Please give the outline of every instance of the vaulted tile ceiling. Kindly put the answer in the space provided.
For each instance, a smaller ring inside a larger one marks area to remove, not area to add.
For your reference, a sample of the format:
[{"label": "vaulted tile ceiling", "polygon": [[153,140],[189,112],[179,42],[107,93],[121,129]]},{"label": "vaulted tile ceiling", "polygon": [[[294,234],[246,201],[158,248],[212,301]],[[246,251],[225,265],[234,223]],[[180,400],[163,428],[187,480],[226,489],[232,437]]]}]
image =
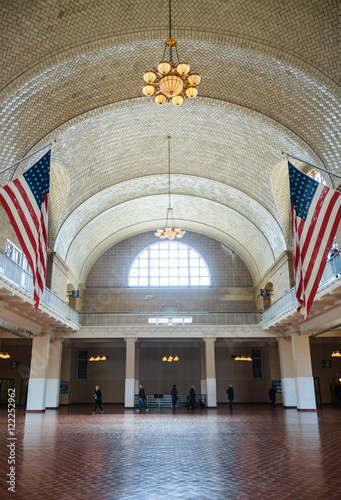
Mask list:
[{"label": "vaulted tile ceiling", "polygon": [[[52,152],[49,248],[61,256],[81,281],[85,281],[88,271],[103,251],[125,238],[163,225],[168,203],[168,170],[167,135],[171,136],[171,199],[176,219],[184,229],[211,236],[234,250],[247,263],[255,282],[291,243],[287,189],[282,150],[336,173],[340,173],[340,134],[341,64],[340,21],[341,5],[338,0],[269,2],[245,1],[172,0],[173,34],[178,41],[180,59],[188,61],[202,76],[198,97],[177,108],[170,103],[159,107],[141,93],[143,71],[155,67],[162,58],[164,42],[168,35],[168,0],[103,1],[93,0],[56,2],[38,0],[34,2],[1,2],[1,110],[1,169],[56,138]],[[33,159],[0,175],[1,184],[18,175]],[[326,175],[327,184],[337,185]]]}]

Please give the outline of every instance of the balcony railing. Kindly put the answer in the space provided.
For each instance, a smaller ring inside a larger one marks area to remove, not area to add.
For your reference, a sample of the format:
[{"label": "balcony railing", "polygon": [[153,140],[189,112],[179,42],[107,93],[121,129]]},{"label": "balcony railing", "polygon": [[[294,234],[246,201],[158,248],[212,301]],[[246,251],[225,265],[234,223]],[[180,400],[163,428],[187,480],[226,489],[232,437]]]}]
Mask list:
[{"label": "balcony railing", "polygon": [[[296,295],[296,287],[293,287],[291,290],[279,299],[268,309],[263,313],[262,322],[263,325],[278,317],[288,315],[295,312],[297,308]],[[319,285],[318,291],[333,284],[341,274],[341,254],[337,254],[330,259],[327,263]]]},{"label": "balcony railing", "polygon": [[[4,254],[0,251],[0,277],[2,277],[8,282],[20,291],[27,293],[33,297],[34,291],[32,275],[27,272]],[[44,304],[60,315],[78,325],[78,312],[74,310],[48,289],[45,286],[43,296],[40,302]]]},{"label": "balcony railing", "polygon": [[128,326],[151,327],[157,327],[161,328],[170,326],[175,327],[210,326],[257,325],[260,321],[260,313],[238,312],[225,313],[217,312],[179,312],[175,313],[149,312],[142,312],[138,313],[79,313],[79,319],[80,325],[88,327],[119,327]]}]

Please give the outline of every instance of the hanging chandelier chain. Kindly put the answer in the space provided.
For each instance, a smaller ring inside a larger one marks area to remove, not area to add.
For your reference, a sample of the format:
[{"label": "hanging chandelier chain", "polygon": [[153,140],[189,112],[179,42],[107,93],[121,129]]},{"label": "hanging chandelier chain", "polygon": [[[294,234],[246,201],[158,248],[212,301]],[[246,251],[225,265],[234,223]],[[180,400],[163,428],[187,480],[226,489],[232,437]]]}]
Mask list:
[{"label": "hanging chandelier chain", "polygon": [[179,57],[177,45],[176,44],[175,49],[177,57],[178,63],[180,62],[180,58]]},{"label": "hanging chandelier chain", "polygon": [[170,142],[171,136],[167,137],[168,141],[168,185],[169,203],[166,216],[165,227],[156,231],[155,235],[161,239],[165,239],[165,238],[173,240],[175,238],[181,238],[187,232],[179,227],[175,227],[175,221],[173,213],[173,209],[171,207],[171,186],[170,182],[171,170],[171,151]]},{"label": "hanging chandelier chain", "polygon": [[172,38],[171,29],[171,0],[169,0],[169,38]]},{"label": "hanging chandelier chain", "polygon": [[170,195],[170,164],[171,160],[170,151],[170,141],[171,137],[168,137],[169,142],[168,145],[168,160],[169,170],[168,168],[169,172],[168,172],[169,174],[169,208],[171,208]]}]

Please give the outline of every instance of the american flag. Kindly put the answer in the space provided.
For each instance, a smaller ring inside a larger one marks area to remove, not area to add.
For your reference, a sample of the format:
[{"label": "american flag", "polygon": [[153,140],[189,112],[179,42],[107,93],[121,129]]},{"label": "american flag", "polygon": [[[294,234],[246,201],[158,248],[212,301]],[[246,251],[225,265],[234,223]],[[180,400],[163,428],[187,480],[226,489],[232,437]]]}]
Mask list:
[{"label": "american flag", "polygon": [[4,207],[12,223],[22,249],[32,270],[33,277],[35,306],[37,309],[45,287],[47,244],[48,210],[50,175],[50,156],[51,152],[49,150],[39,161],[23,174],[0,189],[0,200]]},{"label": "american flag", "polygon": [[323,273],[331,246],[341,218],[341,193],[329,188],[306,175],[288,162],[289,168],[290,193],[291,201],[293,249],[293,256],[296,286],[296,295],[298,306],[297,310],[307,319]]}]

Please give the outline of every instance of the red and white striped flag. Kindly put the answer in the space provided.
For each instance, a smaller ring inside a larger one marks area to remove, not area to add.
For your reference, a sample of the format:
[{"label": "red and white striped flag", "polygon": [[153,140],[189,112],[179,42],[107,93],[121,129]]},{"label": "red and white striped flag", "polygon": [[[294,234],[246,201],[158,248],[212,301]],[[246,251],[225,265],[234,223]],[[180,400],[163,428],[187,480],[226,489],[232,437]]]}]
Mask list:
[{"label": "red and white striped flag", "polygon": [[310,309],[314,299],[326,264],[327,258],[341,218],[341,193],[329,188],[306,175],[288,161],[292,218],[293,256],[296,286],[296,296],[298,304],[297,310],[303,313],[306,320],[308,318]]},{"label": "red and white striped flag", "polygon": [[45,286],[47,247],[48,208],[50,177],[50,156],[51,152],[49,151],[33,166],[23,174],[0,189],[0,200],[4,207],[12,223],[22,249],[32,270],[33,278],[35,307],[38,308]]}]

